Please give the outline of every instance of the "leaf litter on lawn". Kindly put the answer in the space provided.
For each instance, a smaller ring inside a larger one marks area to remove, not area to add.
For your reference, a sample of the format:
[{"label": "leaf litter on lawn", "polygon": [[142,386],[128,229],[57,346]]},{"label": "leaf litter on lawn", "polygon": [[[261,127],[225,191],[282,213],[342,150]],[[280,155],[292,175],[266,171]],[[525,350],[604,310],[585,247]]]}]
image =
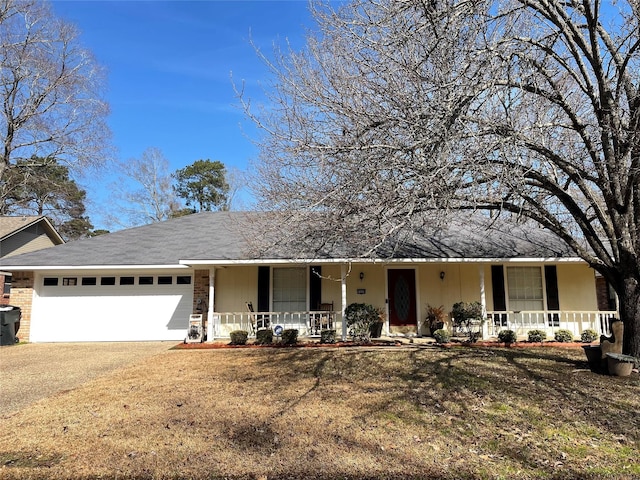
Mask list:
[{"label": "leaf litter on lawn", "polygon": [[48,399],[0,420],[0,479],[45,478],[319,478],[488,478],[639,478],[637,455],[640,445],[640,382],[636,373],[625,379],[601,376],[588,371],[581,350],[555,349],[448,348],[450,349],[314,349],[172,350]]}]

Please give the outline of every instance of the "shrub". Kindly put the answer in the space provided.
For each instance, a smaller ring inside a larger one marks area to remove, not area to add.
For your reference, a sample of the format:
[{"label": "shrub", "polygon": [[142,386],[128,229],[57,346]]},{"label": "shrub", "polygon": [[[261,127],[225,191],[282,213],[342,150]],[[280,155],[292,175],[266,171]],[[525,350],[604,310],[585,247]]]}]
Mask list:
[{"label": "shrub", "polygon": [[581,341],[584,343],[589,343],[593,342],[598,339],[598,335],[596,331],[592,329],[585,329],[581,334]]},{"label": "shrub", "polygon": [[449,332],[443,329],[439,329],[434,332],[433,333],[433,337],[435,338],[436,342],[441,344],[449,342],[450,338],[450,336]]},{"label": "shrub", "polygon": [[323,344],[332,344],[336,342],[336,330],[332,330],[324,329],[326,330],[321,330],[320,335],[320,343]]},{"label": "shrub", "polygon": [[572,342],[573,340],[573,335],[571,331],[564,329],[559,329],[561,330],[556,331],[554,337],[557,342],[565,343]]},{"label": "shrub", "polygon": [[245,345],[247,342],[248,336],[248,332],[244,330],[238,330],[230,332],[231,344],[234,345]]},{"label": "shrub", "polygon": [[535,330],[529,330],[528,333],[528,341],[531,342],[540,343],[544,341],[547,337],[547,335],[545,331],[541,330],[533,329]]},{"label": "shrub", "polygon": [[298,335],[299,331],[296,329],[284,329],[282,332],[282,343],[286,345],[295,345],[297,342]]},{"label": "shrub", "polygon": [[483,322],[482,315],[482,305],[476,301],[474,302],[458,302],[453,305],[451,315],[454,327],[457,331],[461,331],[467,335],[470,342],[476,342],[480,335],[481,326]]},{"label": "shrub", "polygon": [[349,331],[349,335],[356,341],[366,343],[370,343],[371,327],[380,321],[382,316],[380,310],[372,305],[361,303],[353,303],[346,307],[344,316]]},{"label": "shrub", "polygon": [[517,337],[516,333],[512,330],[501,330],[498,334],[498,338],[500,342],[505,343],[513,343],[517,341]]},{"label": "shrub", "polygon": [[273,340],[273,331],[270,329],[261,329],[263,330],[258,330],[256,333],[256,339],[255,344],[260,345],[267,345],[272,344]]}]

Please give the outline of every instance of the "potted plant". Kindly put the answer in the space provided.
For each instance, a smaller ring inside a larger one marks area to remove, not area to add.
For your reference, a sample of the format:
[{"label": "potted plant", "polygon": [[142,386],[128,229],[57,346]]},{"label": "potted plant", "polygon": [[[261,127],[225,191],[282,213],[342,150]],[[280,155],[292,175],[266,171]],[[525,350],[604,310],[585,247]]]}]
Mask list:
[{"label": "potted plant", "polygon": [[443,305],[437,307],[427,304],[426,313],[426,318],[424,324],[429,330],[429,333],[433,336],[434,332],[437,330],[443,329],[444,325],[445,314]]},{"label": "potted plant", "polygon": [[634,356],[617,353],[607,353],[607,361],[609,373],[610,375],[619,376],[629,376],[637,360]]}]

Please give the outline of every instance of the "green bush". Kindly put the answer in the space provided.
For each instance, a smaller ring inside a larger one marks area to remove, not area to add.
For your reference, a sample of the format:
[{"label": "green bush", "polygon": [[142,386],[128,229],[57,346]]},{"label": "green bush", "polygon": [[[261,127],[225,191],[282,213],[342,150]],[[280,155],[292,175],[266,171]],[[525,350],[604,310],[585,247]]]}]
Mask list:
[{"label": "green bush", "polygon": [[505,343],[513,343],[517,341],[517,337],[516,333],[512,330],[501,330],[498,334],[498,338],[500,342]]},{"label": "green bush", "polygon": [[448,343],[450,339],[450,335],[449,332],[443,329],[439,329],[434,332],[433,333],[433,337],[435,338],[436,342],[441,344]]},{"label": "green bush", "polygon": [[264,329],[256,331],[256,336],[255,345],[267,345],[272,344],[273,340],[273,331],[270,329]]},{"label": "green bush", "polygon": [[326,330],[321,330],[320,335],[320,343],[323,344],[332,344],[336,342],[336,330],[332,330],[324,329]]},{"label": "green bush", "polygon": [[561,329],[557,331],[556,330],[554,337],[555,341],[563,343],[568,343],[573,341],[573,335],[571,331],[565,329]]},{"label": "green bush", "polygon": [[585,329],[581,334],[581,341],[584,343],[589,343],[593,342],[598,339],[598,335],[596,331],[592,329]]},{"label": "green bush", "polygon": [[473,343],[480,338],[481,332],[481,327],[483,322],[482,311],[482,306],[479,302],[476,301],[472,302],[457,302],[452,307],[451,317],[453,322],[454,330],[457,333],[462,332],[468,337],[468,341]]},{"label": "green bush", "polygon": [[528,341],[534,343],[540,343],[544,341],[547,337],[547,335],[545,331],[541,330],[533,329],[535,330],[529,330],[528,333]]},{"label": "green bush", "polygon": [[380,310],[372,305],[363,303],[353,303],[346,307],[344,316],[349,331],[349,335],[356,341],[366,343],[370,342],[372,326],[376,324],[380,321],[382,316]]},{"label": "green bush", "polygon": [[234,345],[245,345],[247,342],[248,336],[248,332],[243,330],[235,330],[237,331],[232,331],[230,334],[231,344]]},{"label": "green bush", "polygon": [[282,332],[281,339],[282,337],[282,343],[286,345],[294,345],[297,343],[298,335],[299,331],[296,329],[284,329]]}]

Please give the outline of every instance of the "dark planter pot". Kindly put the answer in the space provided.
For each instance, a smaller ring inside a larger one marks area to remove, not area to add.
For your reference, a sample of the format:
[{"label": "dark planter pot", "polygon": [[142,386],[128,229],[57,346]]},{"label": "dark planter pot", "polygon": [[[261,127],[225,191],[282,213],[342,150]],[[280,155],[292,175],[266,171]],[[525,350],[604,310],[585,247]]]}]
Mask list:
[{"label": "dark planter pot", "polygon": [[444,327],[444,322],[433,322],[431,325],[430,329],[431,335],[437,330],[445,328]]},{"label": "dark planter pot", "polygon": [[590,370],[596,373],[606,373],[606,360],[602,359],[602,351],[600,345],[584,345],[582,347],[586,355]]},{"label": "dark planter pot", "polygon": [[381,322],[377,322],[370,326],[370,334],[371,338],[380,338],[382,334],[383,323]]},{"label": "dark planter pot", "polygon": [[634,366],[635,362],[635,358],[631,356],[627,355],[612,353],[607,353],[607,359],[609,374],[614,376],[625,377],[630,375]]}]

